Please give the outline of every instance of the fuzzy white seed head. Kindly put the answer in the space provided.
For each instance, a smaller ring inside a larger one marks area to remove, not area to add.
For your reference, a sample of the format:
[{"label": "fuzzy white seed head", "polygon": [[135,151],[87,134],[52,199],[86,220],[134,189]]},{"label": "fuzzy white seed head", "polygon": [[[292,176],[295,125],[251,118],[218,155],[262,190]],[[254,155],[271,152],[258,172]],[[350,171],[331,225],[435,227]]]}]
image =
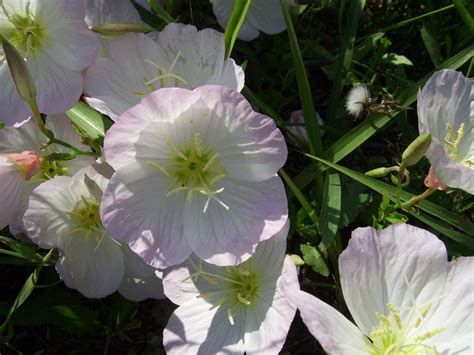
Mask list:
[{"label": "fuzzy white seed head", "polygon": [[360,85],[355,87],[350,90],[347,96],[346,103],[346,109],[349,114],[357,118],[362,114],[366,106],[370,103],[371,99],[370,97],[370,93],[366,85]]}]

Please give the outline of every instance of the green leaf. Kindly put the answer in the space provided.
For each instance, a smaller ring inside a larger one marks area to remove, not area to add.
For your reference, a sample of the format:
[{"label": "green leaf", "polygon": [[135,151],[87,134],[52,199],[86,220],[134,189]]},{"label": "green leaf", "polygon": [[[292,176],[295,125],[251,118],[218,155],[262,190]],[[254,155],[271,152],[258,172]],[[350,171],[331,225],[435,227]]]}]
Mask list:
[{"label": "green leaf", "polygon": [[65,113],[71,120],[74,124],[77,127],[93,140],[100,140],[104,137],[106,132],[113,123],[108,119],[82,102],[79,102],[72,108]]},{"label": "green leaf", "polygon": [[245,19],[251,0],[236,0],[229,20],[225,30],[224,38],[225,40],[225,46],[226,50],[225,57],[229,58],[231,54],[236,40],[241,27]]},{"label": "green leaf", "polygon": [[176,22],[156,0],[147,0],[147,2],[161,19],[168,24]]},{"label": "green leaf", "polygon": [[45,263],[49,260],[53,253],[54,249],[51,249],[48,253],[37,266],[33,273],[29,276],[16,298],[9,311],[3,324],[0,329],[0,338],[2,337],[6,328],[9,323],[11,317],[15,311],[17,309],[21,306],[30,295],[34,289],[36,285],[42,268]]},{"label": "green leaf", "polygon": [[396,65],[402,65],[413,66],[413,63],[406,57],[402,55],[399,55],[395,53],[386,53],[382,58],[389,61],[391,64]]},{"label": "green leaf", "polygon": [[303,255],[303,259],[307,265],[308,265],[316,272],[326,277],[329,276],[329,270],[323,257],[319,251],[316,247],[309,245],[305,245],[300,245],[300,249]]},{"label": "green leaf", "polygon": [[346,21],[342,35],[342,41],[336,65],[336,75],[333,81],[329,102],[327,117],[328,122],[331,122],[335,120],[338,107],[340,103],[340,98],[346,81],[347,75],[351,67],[354,45],[360,16],[365,6],[365,0],[351,0],[349,8],[346,12]]},{"label": "green leaf", "polygon": [[[467,246],[471,249],[474,249],[474,224],[465,220],[456,214],[445,209],[431,202],[425,200],[419,202],[416,206],[421,210],[426,212],[449,224],[454,227],[464,231],[466,234],[459,232],[447,234],[443,233],[447,236]],[[386,196],[393,202],[397,202],[397,191],[396,187],[341,166],[313,156],[307,154],[307,156],[320,162],[342,173],[363,184],[382,195]],[[407,191],[401,191],[400,197],[405,202],[415,196]],[[414,210],[406,210],[414,217],[422,221],[424,217],[420,212],[415,214]],[[439,232],[444,233],[440,229]]]},{"label": "green leaf", "polygon": [[326,176],[325,186],[322,203],[322,208],[320,216],[320,231],[324,245],[327,247],[331,244],[335,237],[338,230],[341,212],[341,181],[338,173],[331,173]]},{"label": "green leaf", "polygon": [[[308,136],[310,151],[313,155],[321,156],[323,150],[321,141],[320,130],[317,118],[317,115],[313,101],[311,90],[307,76],[305,67],[299,46],[297,37],[293,25],[286,0],[280,0],[280,4],[285,18],[293,60],[300,98],[304,116],[304,121]],[[320,182],[322,186],[322,180]]]},{"label": "green leaf", "polygon": [[469,29],[470,33],[474,36],[474,19],[471,15],[468,10],[465,6],[463,2],[463,0],[452,0],[452,1],[461,17],[464,22]]},{"label": "green leaf", "polygon": [[341,176],[342,188],[341,215],[339,223],[339,228],[345,227],[352,223],[362,210],[363,208],[367,206],[370,201],[370,195],[367,191],[366,187],[356,181],[349,178],[344,175]]},{"label": "green leaf", "polygon": [[[36,263],[41,261],[43,259],[42,255],[36,252],[31,246],[21,242],[4,236],[0,236],[0,242],[6,245],[10,248],[15,252],[15,256],[20,257],[32,261]],[[6,250],[3,254],[8,254]],[[12,255],[14,254],[9,254]]]},{"label": "green leaf", "polygon": [[429,55],[431,60],[435,67],[439,66],[441,64],[442,60],[441,54],[435,37],[433,33],[431,32],[430,27],[425,24],[423,24],[420,30],[421,37]]}]

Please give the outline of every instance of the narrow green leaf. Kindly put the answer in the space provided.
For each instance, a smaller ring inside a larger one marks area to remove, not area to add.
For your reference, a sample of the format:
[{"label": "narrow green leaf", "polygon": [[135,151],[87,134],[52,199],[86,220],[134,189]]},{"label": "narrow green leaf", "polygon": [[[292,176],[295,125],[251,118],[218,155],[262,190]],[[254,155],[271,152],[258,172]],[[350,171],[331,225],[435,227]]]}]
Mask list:
[{"label": "narrow green leaf", "polygon": [[326,277],[329,276],[329,270],[327,265],[323,257],[319,251],[315,246],[301,244],[300,249],[303,255],[303,259],[307,265],[311,267],[314,271]]},{"label": "narrow green leaf", "polygon": [[319,226],[319,219],[316,212],[313,207],[303,194],[293,182],[283,169],[280,169],[279,173],[282,178],[298,200],[305,211],[308,215],[315,226]]},{"label": "narrow green leaf", "polygon": [[0,329],[0,337],[3,335],[12,315],[15,311],[17,309],[21,306],[30,295],[34,289],[37,283],[41,270],[45,263],[49,260],[53,253],[54,249],[51,249],[45,257],[38,264],[36,268],[33,272],[28,278],[21,289],[9,311],[3,324]]},{"label": "narrow green leaf", "polygon": [[[416,207],[453,226],[468,234],[457,233],[457,241],[469,247],[474,249],[474,224],[465,220],[456,214],[445,209],[431,202],[425,200],[419,202]],[[307,156],[320,162],[340,172],[365,185],[375,191],[389,198],[391,201],[396,202],[397,198],[397,191],[396,187],[383,182],[339,165],[335,164],[323,159],[306,154]],[[400,196],[403,201],[407,201],[415,195],[402,190]],[[412,215],[417,218],[422,214],[413,213]]]},{"label": "narrow green leaf", "polygon": [[167,24],[174,23],[175,21],[163,7],[155,0],[147,0],[147,2],[161,19],[167,23]]},{"label": "narrow green leaf", "polygon": [[326,176],[325,186],[322,203],[322,209],[320,215],[320,233],[324,244],[327,248],[331,244],[335,237],[338,230],[339,222],[341,214],[341,181],[338,173],[331,173]]},{"label": "narrow green leaf", "polygon": [[345,24],[342,35],[342,41],[336,65],[336,75],[333,81],[329,102],[327,117],[328,122],[331,122],[335,120],[338,107],[341,101],[340,99],[346,80],[347,75],[351,67],[354,45],[360,16],[365,5],[365,0],[351,0],[349,8],[346,12],[346,17]]},{"label": "narrow green leaf", "polygon": [[236,0],[229,20],[225,30],[224,39],[225,37],[225,46],[226,50],[225,57],[229,58],[231,54],[236,40],[241,27],[244,21],[249,7],[251,3],[251,0]]},{"label": "narrow green leaf", "polygon": [[76,126],[84,132],[88,136],[93,140],[103,139],[107,130],[112,124],[112,122],[99,113],[80,101],[72,108],[66,112],[66,114]]},{"label": "narrow green leaf", "polygon": [[441,54],[435,37],[428,26],[425,24],[423,24],[420,30],[421,37],[429,55],[431,60],[436,68],[441,64],[442,60]]},{"label": "narrow green leaf", "polygon": [[474,35],[474,19],[469,12],[465,6],[463,2],[463,0],[452,0],[452,1],[460,15],[462,19],[468,28],[471,34]]},{"label": "narrow green leaf", "polygon": [[293,60],[300,98],[304,116],[304,121],[308,136],[310,152],[314,155],[321,156],[323,150],[321,141],[320,130],[311,91],[299,45],[296,33],[294,29],[291,17],[286,0],[280,0],[280,4],[285,18]]},{"label": "narrow green leaf", "polygon": [[44,257],[29,245],[17,240],[2,236],[0,236],[0,242],[8,247],[14,251],[13,253],[8,253],[8,251],[2,249],[2,253],[11,255],[19,257],[35,262],[40,262],[42,259]]}]

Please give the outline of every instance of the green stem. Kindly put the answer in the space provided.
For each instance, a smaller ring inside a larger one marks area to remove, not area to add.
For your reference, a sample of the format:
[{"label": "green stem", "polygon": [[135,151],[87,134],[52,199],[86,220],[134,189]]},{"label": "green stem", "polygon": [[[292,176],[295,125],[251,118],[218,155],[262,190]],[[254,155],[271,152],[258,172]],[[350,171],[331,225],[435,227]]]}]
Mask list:
[{"label": "green stem", "polygon": [[399,207],[403,209],[405,209],[425,199],[435,192],[436,191],[438,191],[435,189],[429,188],[426,190],[421,194],[413,197],[409,200],[403,203],[399,204]]}]

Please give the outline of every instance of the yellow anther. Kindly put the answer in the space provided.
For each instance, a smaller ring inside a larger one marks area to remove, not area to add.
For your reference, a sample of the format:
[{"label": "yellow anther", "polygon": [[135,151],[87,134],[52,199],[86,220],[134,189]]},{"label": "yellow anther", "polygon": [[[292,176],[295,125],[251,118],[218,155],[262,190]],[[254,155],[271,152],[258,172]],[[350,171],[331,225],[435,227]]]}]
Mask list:
[{"label": "yellow anther", "polygon": [[228,318],[231,325],[234,325],[235,324],[234,319],[232,313],[232,309],[230,308],[228,308],[227,311]]},{"label": "yellow anther", "polygon": [[170,176],[166,169],[154,162],[147,160],[146,163],[148,165],[155,168],[164,174],[169,177]]},{"label": "yellow anther", "polygon": [[397,350],[397,345],[395,344],[393,344],[385,350],[384,355],[390,355],[395,354]]},{"label": "yellow anther", "polygon": [[239,293],[238,292],[237,297],[238,301],[242,303],[247,306],[251,304],[251,302],[245,298]]},{"label": "yellow anther", "polygon": [[385,336],[390,334],[390,331],[386,329],[378,329],[371,331],[369,335],[371,339],[374,339],[378,337]]},{"label": "yellow anther", "polygon": [[429,312],[432,306],[432,303],[430,303],[428,304],[423,307],[422,308],[420,312],[422,318],[425,318]]},{"label": "yellow anther", "polygon": [[444,328],[437,328],[435,329],[417,337],[415,339],[416,342],[421,342],[434,337],[435,336],[443,332],[444,330]]},{"label": "yellow anther", "polygon": [[389,309],[395,320],[398,328],[401,329],[402,329],[402,325],[401,318],[399,313],[392,304],[388,303],[387,306],[388,310]]},{"label": "yellow anther", "polygon": [[194,146],[198,157],[202,157],[204,153],[204,144],[200,133],[195,133],[194,138]]},{"label": "yellow anther", "polygon": [[211,297],[215,295],[215,292],[209,291],[211,292],[203,293],[200,294],[196,297],[199,298],[205,299]]},{"label": "yellow anther", "polygon": [[383,322],[383,325],[389,328],[390,328],[390,320],[387,318],[388,317],[382,314],[377,312],[376,314],[377,318],[381,321],[382,324]]}]

